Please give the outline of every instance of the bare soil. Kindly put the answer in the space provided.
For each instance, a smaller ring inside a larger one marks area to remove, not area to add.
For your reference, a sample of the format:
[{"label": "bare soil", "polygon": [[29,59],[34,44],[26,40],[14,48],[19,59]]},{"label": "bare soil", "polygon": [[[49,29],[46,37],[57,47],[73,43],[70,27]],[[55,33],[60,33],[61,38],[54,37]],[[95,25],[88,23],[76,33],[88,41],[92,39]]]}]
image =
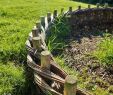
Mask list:
[{"label": "bare soil", "polygon": [[[93,56],[92,57],[92,52],[96,50],[99,43],[102,41],[103,37],[99,36],[91,36],[93,37],[88,38],[90,37],[82,37],[79,42],[79,40],[70,40],[68,46],[64,49],[63,54],[64,54],[65,64],[79,72],[79,73],[78,77],[82,77],[84,80],[84,81],[88,80],[88,85],[97,85],[102,88],[107,89],[112,85],[113,85],[113,69],[111,69],[104,67],[100,64],[99,60]],[[109,92],[113,93],[113,90],[110,89]],[[90,90],[90,87],[89,88]]]}]

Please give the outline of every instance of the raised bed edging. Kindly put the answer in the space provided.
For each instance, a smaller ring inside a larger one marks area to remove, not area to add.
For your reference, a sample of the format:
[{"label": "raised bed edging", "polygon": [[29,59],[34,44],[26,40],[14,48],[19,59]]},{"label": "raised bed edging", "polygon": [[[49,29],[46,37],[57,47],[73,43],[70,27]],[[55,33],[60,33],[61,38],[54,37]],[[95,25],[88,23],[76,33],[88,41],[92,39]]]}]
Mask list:
[{"label": "raised bed edging", "polygon": [[[36,25],[32,30],[32,31],[29,35],[29,37],[27,41],[26,42],[26,46],[28,51],[28,55],[27,60],[28,66],[34,70],[35,81],[39,86],[42,85],[38,83],[41,81],[36,81],[36,72],[38,72],[38,75],[44,76],[44,75],[51,79],[51,80],[59,82],[64,85],[65,83],[65,79],[60,77],[52,76],[47,75],[47,72],[41,71],[39,67],[34,63],[33,59],[30,59],[29,55],[33,56],[40,60],[41,60],[41,52],[44,51],[48,51],[48,49],[45,42],[46,36],[47,35],[49,31],[48,31],[51,26],[52,22],[53,24],[56,17],[57,18],[58,15],[57,10],[54,10],[53,15],[50,15],[52,14],[48,12],[47,15],[47,17],[41,17],[41,21],[36,23]],[[101,26],[102,23],[107,24],[113,24],[113,8],[108,8],[107,6],[104,8],[99,8],[99,6],[96,7],[98,8],[91,8],[89,4],[87,9],[81,9],[81,6],[79,6],[77,10],[73,11],[72,12],[72,7],[69,7],[69,10],[64,14],[67,15],[68,15],[69,22],[72,27],[73,30],[76,30],[70,33],[77,35],[75,31],[79,31],[77,30],[81,29],[81,25],[84,29],[85,27],[86,25],[91,26],[92,23],[92,25],[93,27],[98,25],[99,26],[98,29],[100,30],[107,29],[112,31],[111,28],[107,27],[101,28]],[[56,94],[57,95],[62,95],[64,94],[60,94],[52,90],[50,89],[52,88],[45,89],[48,90]],[[50,54],[51,58],[54,64],[55,63],[56,63],[52,54]],[[63,75],[67,76],[67,74],[63,71],[61,70],[63,73]],[[92,95],[85,92],[88,94],[80,94],[83,95]],[[61,12],[63,12],[63,9],[61,9]],[[58,67],[59,71],[61,69]],[[65,94],[63,95],[68,95],[66,94]],[[85,93],[84,90],[83,92]],[[42,90],[44,90],[43,88]],[[35,64],[32,64],[33,63]]]},{"label": "raised bed edging", "polygon": [[90,9],[85,9],[79,10],[81,9],[72,12],[68,15],[70,15],[69,22],[72,29],[70,30],[73,30],[72,33],[73,34],[76,36],[77,34],[75,33],[80,32],[87,32],[94,31],[96,28],[96,31],[104,31],[106,30],[110,32],[111,33],[113,33],[113,27],[112,29],[113,25],[113,8],[88,8]]}]

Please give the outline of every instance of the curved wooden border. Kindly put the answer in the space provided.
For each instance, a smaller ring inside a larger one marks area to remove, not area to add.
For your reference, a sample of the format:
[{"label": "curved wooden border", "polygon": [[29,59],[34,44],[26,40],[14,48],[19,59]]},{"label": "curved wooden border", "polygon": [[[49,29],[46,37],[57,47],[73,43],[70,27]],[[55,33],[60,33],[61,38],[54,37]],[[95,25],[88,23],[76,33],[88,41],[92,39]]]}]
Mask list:
[{"label": "curved wooden border", "polygon": [[[52,23],[54,23],[54,21],[57,17],[58,15],[57,10],[54,10],[53,14],[52,16],[50,12],[48,12],[46,17],[42,16],[40,22],[36,22],[36,25],[29,34],[28,40],[26,41],[26,45],[28,52],[27,60],[28,66],[34,70],[35,81],[42,89],[43,90],[45,89],[50,91],[56,94],[57,95],[64,95],[57,92],[47,85],[40,76],[42,76],[54,81],[58,82],[64,85],[65,83],[65,79],[67,75],[62,69],[59,69],[61,68],[54,63],[56,63],[53,56],[52,57],[52,53],[50,56],[52,61],[51,67],[52,65],[55,69],[56,67],[56,71],[61,73],[61,75],[59,76],[55,75],[54,73],[50,72],[52,74],[48,74],[48,73],[41,70],[39,66],[37,66],[35,62],[33,60],[30,55],[31,55],[35,58],[40,59],[41,55],[40,57],[42,51],[48,50],[48,49],[45,42],[46,36],[49,31],[49,27],[50,28]],[[88,16],[89,13],[91,17],[92,16],[98,15],[99,11],[104,12],[110,13],[110,16],[106,19],[110,18],[108,19],[113,19],[113,8],[108,8],[107,6],[104,8],[99,8],[99,5],[97,5],[97,8],[91,8],[91,7],[89,4],[87,9],[81,9],[81,6],[78,6],[78,9],[74,11],[72,11],[72,7],[69,7],[69,10],[63,15],[69,15],[67,16],[73,17],[80,20],[82,22],[83,17],[86,16]],[[33,42],[33,38],[35,37],[39,37],[40,39],[40,45],[38,44],[39,46],[34,48],[33,45],[34,47]],[[81,88],[77,88],[77,91],[82,94],[79,95],[92,95],[90,94],[89,93],[85,91],[80,89]],[[43,85],[39,82],[42,81]],[[63,12],[63,9],[61,9],[61,12]],[[83,15],[84,15],[84,16],[80,16]]]}]

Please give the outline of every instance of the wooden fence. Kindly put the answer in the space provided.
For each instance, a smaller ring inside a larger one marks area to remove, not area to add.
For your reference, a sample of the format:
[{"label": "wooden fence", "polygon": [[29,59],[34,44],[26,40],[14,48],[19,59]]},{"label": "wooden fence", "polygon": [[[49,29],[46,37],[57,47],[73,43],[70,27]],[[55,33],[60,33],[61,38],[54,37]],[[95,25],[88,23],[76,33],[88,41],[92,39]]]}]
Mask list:
[{"label": "wooden fence", "polygon": [[[52,92],[53,94],[54,95],[93,95],[86,91],[82,90],[78,87],[77,86],[77,81],[75,77],[67,74],[59,67],[54,59],[53,55],[48,51],[48,47],[46,45],[45,41],[48,30],[51,25],[57,17],[58,15],[57,10],[54,10],[53,14],[52,14],[49,12],[48,12],[46,17],[42,16],[41,15],[40,21],[36,22],[36,26],[33,27],[32,31],[29,35],[29,37],[27,41],[26,42],[26,46],[28,51],[27,60],[28,67],[32,69],[33,71],[35,83],[40,87],[42,91],[46,93],[48,91]],[[108,7],[107,3],[104,8],[99,7],[99,5],[98,3],[96,8],[91,8],[91,6],[89,4],[87,9],[81,9],[81,6],[78,6],[78,9],[73,11],[71,6],[70,8],[69,6],[69,10],[64,14],[68,17],[70,25],[71,25],[73,30],[76,30],[72,32],[73,34],[77,33],[75,31],[77,31],[83,27],[87,25],[90,26],[92,25],[93,27],[97,25],[103,26],[100,24],[109,24],[109,25],[113,24],[113,8],[108,8]],[[63,9],[61,9],[61,12],[63,12]]]},{"label": "wooden fence", "polygon": [[90,4],[89,6],[88,4],[88,8],[85,9],[81,9],[80,5],[78,8],[79,9],[69,13],[70,17],[69,18],[69,23],[71,27],[71,32],[73,36],[79,35],[81,32],[81,34],[84,33],[89,33],[89,35],[91,31],[93,32],[97,31],[95,32],[100,32],[104,31],[103,32],[107,30],[108,31],[111,33],[113,33],[113,27],[112,29],[113,25],[113,8],[109,7],[108,7],[107,3],[104,7],[99,7],[99,5],[97,5],[97,8],[91,8]]}]

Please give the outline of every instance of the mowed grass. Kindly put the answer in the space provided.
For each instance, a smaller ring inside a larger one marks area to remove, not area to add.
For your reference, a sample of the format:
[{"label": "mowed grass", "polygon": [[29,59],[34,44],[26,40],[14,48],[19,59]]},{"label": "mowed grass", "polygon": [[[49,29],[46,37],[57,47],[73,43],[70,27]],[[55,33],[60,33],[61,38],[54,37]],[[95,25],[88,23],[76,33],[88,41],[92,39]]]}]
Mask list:
[{"label": "mowed grass", "polygon": [[72,7],[77,8],[78,5],[82,5],[84,7],[82,8],[87,7],[87,5],[82,3],[75,2],[66,0],[0,0],[0,60],[4,61],[13,60],[23,62],[26,58],[25,42],[28,36],[28,34],[31,30],[37,20],[40,20],[40,16],[45,15],[46,15],[47,12],[53,12],[54,9],[56,9],[60,11],[61,8],[65,8],[65,10],[67,10],[69,6],[74,6]]},{"label": "mowed grass", "polygon": [[[80,5],[83,7],[81,8],[86,8],[87,6],[87,4],[75,2],[67,0],[0,0],[0,62],[0,76],[2,77],[0,80],[0,95],[4,94],[5,93],[10,93],[13,95],[13,94],[13,93],[17,93],[20,95],[25,95],[19,92],[18,93],[18,89],[24,88],[25,78],[23,74],[24,72],[22,68],[20,67],[15,66],[13,63],[14,62],[18,62],[22,63],[26,61],[26,55],[25,42],[28,36],[28,34],[31,30],[37,20],[40,20],[40,16],[45,15],[46,15],[47,12],[53,12],[54,9],[57,9],[60,13],[60,9],[63,8],[66,10],[67,10],[69,6],[71,6],[75,9]],[[60,58],[55,59],[58,61],[60,65],[67,73],[76,75],[77,77],[77,73],[73,70],[64,65],[64,64]],[[96,95],[100,95],[101,92],[103,92],[102,95],[108,95],[108,92],[104,91],[100,88],[101,89],[97,88],[94,93],[96,93]],[[80,79],[79,87],[80,86],[83,88],[85,88],[82,80]],[[15,86],[18,86],[17,91],[15,87]],[[12,61],[14,61],[13,62],[9,62]],[[17,95],[18,94],[14,94],[15,95]],[[4,64],[5,63],[7,64]],[[9,65],[10,64],[12,65]]]},{"label": "mowed grass", "polygon": [[0,95],[9,95],[7,94],[16,95],[23,95],[25,93],[25,89],[22,88],[25,88],[25,78],[23,73],[23,69],[21,67],[17,66],[15,67],[13,63],[9,62],[7,65],[0,63]]},{"label": "mowed grass", "polygon": [[[66,10],[67,10],[69,6],[73,6],[74,9],[76,9],[78,5],[82,5],[84,9],[88,5],[81,3],[65,0],[0,0],[0,78],[0,95],[11,93],[9,94],[14,95],[12,94],[17,95],[17,93],[20,95],[24,95],[20,89],[23,88],[24,90],[24,87],[23,87],[26,82],[25,81],[25,76],[23,76],[24,71],[22,68],[22,67],[15,66],[14,63],[21,63],[26,62],[26,55],[25,42],[28,36],[28,34],[32,29],[32,28],[37,20],[40,20],[40,16],[45,15],[46,15],[47,12],[53,12],[54,9],[56,9],[60,11],[61,8],[63,8]],[[16,86],[17,88],[14,87]],[[27,89],[26,87],[25,89]]]}]

